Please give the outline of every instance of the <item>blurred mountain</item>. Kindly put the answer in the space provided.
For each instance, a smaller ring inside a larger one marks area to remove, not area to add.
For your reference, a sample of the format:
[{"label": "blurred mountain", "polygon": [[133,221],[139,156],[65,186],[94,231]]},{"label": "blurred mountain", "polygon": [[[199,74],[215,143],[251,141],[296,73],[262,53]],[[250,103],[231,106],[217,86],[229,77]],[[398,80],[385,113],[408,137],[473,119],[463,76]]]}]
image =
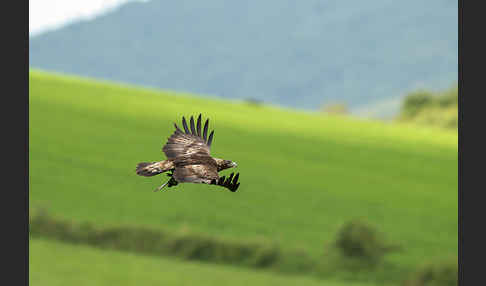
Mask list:
[{"label": "blurred mountain", "polygon": [[73,23],[62,28],[35,36],[30,39],[29,55],[31,67],[173,90],[184,91],[233,99],[251,99],[295,108],[316,109],[327,102],[346,102],[351,109],[362,110],[366,106],[387,106],[382,103],[397,98],[409,91],[422,87],[435,89],[449,87],[457,78],[458,28],[457,1],[443,0],[421,1],[417,0],[403,1],[380,0],[368,1],[309,0],[305,1],[275,0],[262,1],[184,0],[177,1],[154,0],[146,2],[130,2],[92,20]]}]

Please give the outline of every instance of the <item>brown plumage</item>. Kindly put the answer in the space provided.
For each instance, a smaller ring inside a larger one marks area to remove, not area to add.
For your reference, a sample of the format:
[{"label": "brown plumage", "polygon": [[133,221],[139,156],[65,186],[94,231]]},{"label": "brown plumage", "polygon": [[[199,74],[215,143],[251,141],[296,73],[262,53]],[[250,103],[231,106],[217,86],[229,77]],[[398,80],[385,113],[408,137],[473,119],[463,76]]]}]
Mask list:
[{"label": "brown plumage", "polygon": [[168,139],[167,143],[163,146],[162,150],[167,157],[167,160],[156,162],[143,162],[138,164],[136,168],[136,173],[141,176],[154,176],[169,171],[170,180],[158,188],[156,191],[161,189],[166,186],[171,187],[181,183],[189,182],[192,183],[201,183],[218,185],[226,188],[233,192],[237,190],[240,184],[238,181],[239,174],[231,173],[227,179],[219,176],[218,172],[228,168],[237,167],[236,163],[229,160],[214,158],[210,155],[210,150],[214,134],[212,130],[208,136],[209,119],[207,119],[202,130],[200,113],[195,126],[193,115],[190,119],[190,126],[188,127],[185,117],[182,118],[182,123],[183,131],[174,122],[175,132]]}]

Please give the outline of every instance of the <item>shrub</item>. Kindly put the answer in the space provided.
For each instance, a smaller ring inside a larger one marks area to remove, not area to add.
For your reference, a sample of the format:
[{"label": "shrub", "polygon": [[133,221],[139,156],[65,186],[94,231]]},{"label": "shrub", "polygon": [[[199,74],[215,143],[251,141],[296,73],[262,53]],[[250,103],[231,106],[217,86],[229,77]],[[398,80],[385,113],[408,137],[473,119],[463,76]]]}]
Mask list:
[{"label": "shrub", "polygon": [[397,249],[397,247],[386,243],[379,232],[373,227],[364,221],[358,220],[354,220],[343,225],[338,234],[336,242],[336,246],[343,255],[347,257],[363,260],[371,264],[377,263],[382,257],[386,253]]},{"label": "shrub", "polygon": [[402,114],[405,116],[413,116],[417,114],[426,107],[431,106],[434,100],[434,97],[432,93],[424,90],[420,90],[411,93],[407,95],[403,103],[402,110]]},{"label": "shrub", "polygon": [[405,286],[453,286],[457,285],[458,275],[458,269],[457,258],[455,259],[447,259],[439,262],[433,263],[428,263],[420,267],[417,271],[412,274],[410,278],[406,280],[403,284]]},{"label": "shrub", "polygon": [[246,97],[245,101],[248,105],[256,107],[259,107],[263,105],[263,101],[259,99],[251,97],[247,98]]},{"label": "shrub", "polygon": [[445,128],[453,129],[458,127],[458,89],[456,85],[443,91],[434,93],[430,91],[422,90],[416,91],[409,94],[405,97],[399,116],[396,119],[400,121],[406,121],[421,125],[430,125]]},{"label": "shrub", "polygon": [[323,105],[322,112],[333,114],[348,114],[349,112],[347,104],[343,103],[332,103],[330,104]]}]

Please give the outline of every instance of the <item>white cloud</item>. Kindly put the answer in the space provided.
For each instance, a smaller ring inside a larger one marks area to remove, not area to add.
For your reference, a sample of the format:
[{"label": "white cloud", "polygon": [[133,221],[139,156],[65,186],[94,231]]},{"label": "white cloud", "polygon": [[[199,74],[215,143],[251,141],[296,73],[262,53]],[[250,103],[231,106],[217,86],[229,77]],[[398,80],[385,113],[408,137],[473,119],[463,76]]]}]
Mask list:
[{"label": "white cloud", "polygon": [[132,0],[29,0],[29,33],[31,36],[48,30],[57,28],[76,20],[81,19],[88,19],[99,15],[113,8]]}]

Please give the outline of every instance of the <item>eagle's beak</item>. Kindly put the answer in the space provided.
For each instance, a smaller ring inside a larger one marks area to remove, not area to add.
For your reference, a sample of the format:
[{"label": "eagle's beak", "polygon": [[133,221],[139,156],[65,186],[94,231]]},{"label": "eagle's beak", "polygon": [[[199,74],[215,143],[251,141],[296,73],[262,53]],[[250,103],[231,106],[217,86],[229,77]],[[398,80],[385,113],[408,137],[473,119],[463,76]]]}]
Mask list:
[{"label": "eagle's beak", "polygon": [[232,167],[237,167],[237,163],[236,162],[232,162]]}]

